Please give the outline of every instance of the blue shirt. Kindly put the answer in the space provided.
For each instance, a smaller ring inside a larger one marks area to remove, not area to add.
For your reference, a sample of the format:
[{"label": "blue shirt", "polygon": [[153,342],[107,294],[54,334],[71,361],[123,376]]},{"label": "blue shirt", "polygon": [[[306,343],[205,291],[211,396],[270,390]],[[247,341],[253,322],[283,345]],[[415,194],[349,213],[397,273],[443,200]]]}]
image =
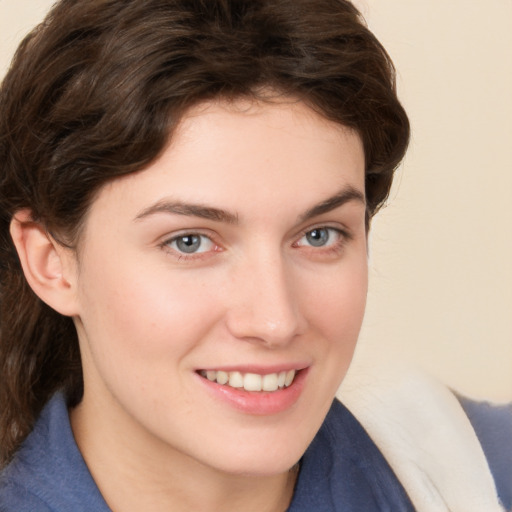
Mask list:
[{"label": "blue shirt", "polygon": [[476,432],[488,461],[491,472],[494,478],[500,500],[507,511],[512,511],[512,404],[498,406],[485,403],[480,403],[458,397]]},{"label": "blue shirt", "polygon": [[[320,430],[303,457],[294,495],[288,512],[410,512],[415,511],[405,491],[378,449],[352,414],[338,400],[334,402]],[[0,480],[0,512],[106,512],[110,511],[93,480],[73,438],[66,403],[62,394],[56,394],[44,409],[33,430],[17,453],[13,461],[2,473]],[[504,478],[502,498],[507,507],[512,507],[512,503],[508,503],[512,489],[505,480],[510,477],[499,475]],[[483,431],[482,423],[490,414],[482,414],[477,407],[471,407],[473,417],[478,416],[478,427]],[[512,436],[508,436],[510,447]]]}]

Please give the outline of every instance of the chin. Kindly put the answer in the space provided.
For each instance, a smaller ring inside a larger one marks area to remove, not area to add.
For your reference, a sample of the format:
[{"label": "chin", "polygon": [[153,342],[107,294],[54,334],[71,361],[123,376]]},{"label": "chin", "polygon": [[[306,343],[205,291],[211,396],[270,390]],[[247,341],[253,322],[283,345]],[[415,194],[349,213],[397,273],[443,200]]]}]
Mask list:
[{"label": "chin", "polygon": [[316,431],[312,432],[301,431],[287,429],[285,433],[271,435],[253,436],[253,442],[248,442],[247,438],[252,436],[245,434],[245,441],[235,437],[226,445],[217,444],[217,449],[208,454],[208,459],[221,471],[229,474],[248,475],[264,477],[273,476],[287,472],[300,460],[315,435]]},{"label": "chin", "polygon": [[296,453],[283,455],[277,454],[272,456],[260,457],[250,460],[234,460],[229,464],[225,464],[220,469],[225,473],[242,476],[263,477],[270,477],[282,474],[287,472],[299,462],[305,450]]}]

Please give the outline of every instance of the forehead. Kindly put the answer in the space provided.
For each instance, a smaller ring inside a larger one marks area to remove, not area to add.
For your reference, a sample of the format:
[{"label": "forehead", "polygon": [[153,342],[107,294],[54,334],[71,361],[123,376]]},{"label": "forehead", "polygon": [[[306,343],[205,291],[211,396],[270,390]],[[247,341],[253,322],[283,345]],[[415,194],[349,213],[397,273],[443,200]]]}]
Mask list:
[{"label": "forehead", "polygon": [[[140,172],[115,180],[101,191],[97,202],[115,209],[121,201],[124,208],[143,209],[150,203],[171,196],[183,201],[200,202],[236,212],[259,209],[261,214],[268,215],[292,208],[305,208],[345,187],[351,187],[364,193],[364,154],[360,137],[351,129],[327,120],[299,101],[263,102],[241,100],[233,102],[217,101],[200,104],[189,111],[183,118],[172,135],[168,145],[157,160]],[[105,194],[109,195],[108,205],[100,200]]]},{"label": "forehead", "polygon": [[[295,156],[300,157],[307,151],[312,157],[319,156],[323,160],[338,156],[341,149],[345,154],[343,160],[353,155],[358,161],[363,151],[361,139],[354,130],[338,123],[328,120],[297,99],[291,98],[280,98],[261,101],[254,99],[240,99],[232,101],[218,100],[201,103],[188,111],[179,124],[170,142],[169,150],[184,150],[200,142],[202,149],[223,158],[239,159],[245,155],[258,153],[264,158],[278,157],[293,163]],[[348,148],[349,144],[355,147]]]}]

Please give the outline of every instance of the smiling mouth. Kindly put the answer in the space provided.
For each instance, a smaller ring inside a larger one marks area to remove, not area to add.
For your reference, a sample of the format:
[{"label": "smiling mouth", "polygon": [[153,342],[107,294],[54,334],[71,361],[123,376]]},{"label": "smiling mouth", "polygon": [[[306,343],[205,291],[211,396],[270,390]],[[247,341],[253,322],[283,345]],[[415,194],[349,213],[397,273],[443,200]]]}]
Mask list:
[{"label": "smiling mouth", "polygon": [[273,373],[262,375],[254,373],[244,373],[237,371],[232,371],[228,372],[219,370],[201,370],[197,373],[212,382],[238,389],[243,389],[247,391],[253,391],[274,392],[289,387],[293,382],[298,371],[294,370],[282,371],[277,373]]}]

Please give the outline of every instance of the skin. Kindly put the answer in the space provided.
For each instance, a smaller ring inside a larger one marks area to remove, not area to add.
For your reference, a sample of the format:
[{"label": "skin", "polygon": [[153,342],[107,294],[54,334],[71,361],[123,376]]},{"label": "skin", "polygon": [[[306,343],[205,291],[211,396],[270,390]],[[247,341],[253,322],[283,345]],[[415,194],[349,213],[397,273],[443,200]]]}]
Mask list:
[{"label": "skin", "polygon": [[[234,103],[212,102],[195,108],[184,118],[167,149],[148,169],[111,182],[100,191],[87,216],[78,255],[70,255],[65,268],[72,268],[73,308],[83,361],[85,389],[83,401],[70,415],[76,441],[103,495],[114,511],[206,510],[284,511],[290,502],[296,477],[294,467],[315,435],[350,364],[363,317],[367,290],[367,250],[364,195],[364,156],[361,142],[356,133],[324,119],[299,102],[262,103],[239,101]],[[236,368],[249,365],[264,368],[286,365],[307,368],[301,393],[293,405],[275,414],[249,414],[208,392],[198,369]],[[184,235],[199,234],[201,243],[197,253],[180,254]],[[315,228],[328,238],[324,245],[312,246],[310,234]],[[346,198],[319,209],[315,207],[340,194]],[[188,207],[192,204],[210,208],[206,212]]]}]

